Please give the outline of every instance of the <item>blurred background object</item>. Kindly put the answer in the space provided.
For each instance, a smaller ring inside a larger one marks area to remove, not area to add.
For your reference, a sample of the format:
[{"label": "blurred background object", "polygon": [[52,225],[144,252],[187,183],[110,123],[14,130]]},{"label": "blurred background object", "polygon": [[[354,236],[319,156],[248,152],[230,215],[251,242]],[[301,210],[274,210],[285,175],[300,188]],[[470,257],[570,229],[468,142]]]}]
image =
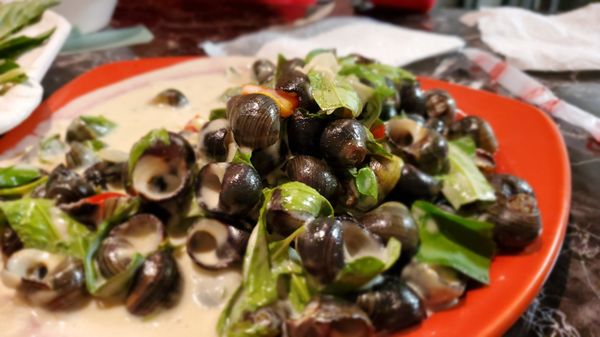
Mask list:
[{"label": "blurred background object", "polygon": [[54,10],[65,17],[78,31],[84,34],[96,32],[106,27],[109,23],[113,15],[118,0],[62,0],[61,2]]}]

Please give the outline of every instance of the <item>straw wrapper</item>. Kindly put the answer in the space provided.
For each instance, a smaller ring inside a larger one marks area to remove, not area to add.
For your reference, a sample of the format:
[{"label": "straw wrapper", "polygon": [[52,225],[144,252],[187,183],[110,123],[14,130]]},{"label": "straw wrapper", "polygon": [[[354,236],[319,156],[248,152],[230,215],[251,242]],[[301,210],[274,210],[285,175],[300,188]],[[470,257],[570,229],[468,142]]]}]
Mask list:
[{"label": "straw wrapper", "polygon": [[497,83],[512,94],[517,97],[539,108],[554,117],[562,120],[568,123],[582,128],[588,132],[596,141],[600,141],[600,118],[589,113],[560,99],[553,94],[551,90],[520,70],[495,56],[482,50],[473,48],[467,48],[463,52],[466,57],[489,75],[491,80]]}]

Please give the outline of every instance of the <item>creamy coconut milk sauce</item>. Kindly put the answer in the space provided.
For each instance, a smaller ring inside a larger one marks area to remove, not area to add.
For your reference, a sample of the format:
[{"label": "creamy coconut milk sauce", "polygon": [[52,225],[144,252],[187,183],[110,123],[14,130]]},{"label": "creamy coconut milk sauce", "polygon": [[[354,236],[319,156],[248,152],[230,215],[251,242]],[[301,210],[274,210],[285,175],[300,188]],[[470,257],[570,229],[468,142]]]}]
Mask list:
[{"label": "creamy coconut milk sauce", "polygon": [[[111,303],[92,300],[83,307],[69,312],[53,312],[29,305],[15,294],[14,290],[0,282],[0,334],[4,337],[104,337],[108,336],[179,337],[207,337],[216,336],[216,324],[221,311],[227,300],[241,282],[241,273],[236,270],[210,272],[195,266],[184,250],[176,255],[182,278],[183,289],[180,302],[174,307],[164,310],[145,318],[136,317],[128,313],[122,301]],[[132,145],[151,129],[164,128],[173,131],[180,131],[193,118],[198,115],[204,122],[210,110],[225,106],[218,98],[226,88],[247,82],[248,75],[246,70],[233,77],[222,74],[203,75],[185,79],[151,83],[144,87],[133,90],[100,104],[85,112],[89,115],[102,115],[118,124],[117,128],[101,139],[117,152],[128,153]],[[169,88],[176,88],[186,95],[190,104],[180,109],[153,106],[148,103],[157,93]],[[66,128],[71,120],[52,120],[47,135],[61,134],[63,140]],[[30,156],[29,162],[39,166],[37,156]],[[0,260],[0,268],[4,267]]]}]

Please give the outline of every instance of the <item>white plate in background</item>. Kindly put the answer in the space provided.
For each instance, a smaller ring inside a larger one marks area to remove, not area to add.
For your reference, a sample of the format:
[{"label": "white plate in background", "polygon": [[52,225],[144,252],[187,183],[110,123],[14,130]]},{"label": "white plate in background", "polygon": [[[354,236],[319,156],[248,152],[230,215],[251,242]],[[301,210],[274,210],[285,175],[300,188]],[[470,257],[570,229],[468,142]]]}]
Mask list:
[{"label": "white plate in background", "polygon": [[28,81],[22,84],[15,86],[4,95],[0,97],[0,135],[12,129],[28,118],[41,101],[43,94],[43,89],[40,84],[41,81],[66,40],[71,30],[71,26],[68,21],[61,16],[51,11],[46,11],[40,21],[23,29],[12,36],[26,35],[27,36],[37,36],[55,27],[55,31],[45,44],[28,52],[20,57],[17,62],[24,70],[29,77]]}]

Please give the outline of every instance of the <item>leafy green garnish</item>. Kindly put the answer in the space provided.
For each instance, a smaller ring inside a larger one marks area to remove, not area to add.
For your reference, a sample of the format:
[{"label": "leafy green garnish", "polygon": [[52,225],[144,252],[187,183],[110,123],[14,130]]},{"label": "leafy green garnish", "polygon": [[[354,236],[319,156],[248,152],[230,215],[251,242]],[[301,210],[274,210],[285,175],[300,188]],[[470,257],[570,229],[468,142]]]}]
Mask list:
[{"label": "leafy green garnish", "polygon": [[362,111],[364,104],[359,95],[347,79],[330,71],[322,69],[316,69],[309,71],[308,75],[313,92],[313,96],[320,108],[328,114],[332,113],[337,109],[344,108],[351,112],[353,116],[358,116]]},{"label": "leafy green garnish", "polygon": [[283,209],[290,211],[298,212],[312,215],[316,217],[327,216],[333,215],[334,211],[332,206],[326,198],[319,194],[316,190],[309,186],[299,182],[288,182],[275,188],[278,194],[278,199]]},{"label": "leafy green garnish", "polygon": [[250,151],[245,151],[238,149],[237,149],[233,159],[231,161],[232,163],[237,164],[244,164],[253,167],[253,165],[251,161],[252,152]]},{"label": "leafy green garnish", "polygon": [[170,139],[168,131],[165,129],[156,129],[151,131],[144,136],[133,145],[130,153],[128,165],[128,170],[130,177],[139,159],[146,150],[150,147],[159,142],[165,145],[170,145]]},{"label": "leafy green garnish", "polygon": [[5,197],[25,196],[32,192],[35,188],[47,182],[49,176],[43,176],[43,177],[27,184],[16,187],[4,188],[0,188],[0,196]]},{"label": "leafy green garnish", "polygon": [[466,136],[453,140],[452,139],[452,143],[459,148],[465,153],[471,157],[475,156],[476,150],[476,144],[472,137],[468,136]]},{"label": "leafy green garnish", "polygon": [[55,29],[51,29],[41,34],[33,37],[24,36],[20,36],[3,41],[0,41],[0,58],[7,59],[15,59],[17,58],[26,52],[42,44],[53,34]]},{"label": "leafy green garnish", "polygon": [[112,216],[106,219],[98,226],[98,230],[88,241],[89,243],[84,255],[84,266],[86,286],[88,292],[94,296],[103,297],[113,296],[126,289],[137,269],[144,262],[144,257],[136,253],[126,270],[108,279],[104,279],[99,272],[95,262],[95,256],[102,242],[113,228],[134,214],[139,210],[140,200],[135,197],[119,204]]},{"label": "leafy green garnish", "polygon": [[[290,283],[288,296],[294,308],[301,309],[307,303],[311,295],[302,265],[290,245],[295,238],[303,232],[304,227],[300,228],[288,237],[280,241],[270,242],[266,227],[266,211],[274,193],[275,189],[265,189],[263,193],[264,201],[260,211],[258,221],[250,237],[243,263],[243,280],[241,288],[230,301],[221,315],[218,326],[218,330],[221,336],[231,336],[234,331],[239,331],[240,327],[249,328],[243,317],[245,312],[253,311],[271,304],[278,300],[278,288],[279,280],[285,276],[285,281]],[[310,187],[299,182],[291,182],[277,186],[279,197],[285,209],[298,212],[306,212],[312,214],[316,212],[322,216],[333,216],[333,209],[327,200]]]},{"label": "leafy green garnish", "polygon": [[103,136],[107,134],[115,128],[117,124],[107,119],[103,116],[94,116],[84,115],[79,117],[86,125],[88,127],[98,136]]},{"label": "leafy green garnish", "polygon": [[472,157],[461,148],[465,145],[459,146],[453,141],[449,141],[449,154],[450,170],[448,174],[442,176],[443,184],[442,192],[455,209],[459,209],[463,205],[478,201],[495,201],[495,191],[483,175],[478,169],[474,162]]},{"label": "leafy green garnish", "polygon": [[307,64],[316,56],[320,54],[326,53],[330,53],[334,52],[330,49],[319,48],[317,49],[312,50],[305,56],[304,63]]},{"label": "leafy green garnish", "polygon": [[18,84],[23,82],[27,80],[27,76],[23,70],[18,64],[11,60],[4,60],[0,59],[0,95],[4,94],[12,85]]},{"label": "leafy green garnish", "polygon": [[83,145],[84,146],[90,149],[95,152],[96,152],[106,147],[107,145],[103,142],[97,139],[93,139],[91,140],[87,140],[82,143]]},{"label": "leafy green garnish", "polygon": [[59,0],[25,0],[23,1],[17,1],[6,4],[0,4],[0,42],[11,34],[38,20],[45,10],[58,4]]},{"label": "leafy green garnish", "polygon": [[378,189],[377,178],[373,170],[369,167],[362,167],[357,173],[355,179],[355,183],[357,190],[360,194],[373,199],[377,201],[378,195]]},{"label": "leafy green garnish", "polygon": [[219,109],[214,109],[210,111],[209,117],[209,121],[212,121],[218,119],[226,119],[226,109],[224,108],[217,108]]},{"label": "leafy green garnish", "polygon": [[346,264],[338,274],[335,281],[327,287],[326,292],[339,293],[357,290],[370,282],[383,272],[392,267],[399,257],[401,252],[401,244],[396,238],[390,238],[385,249],[385,255],[383,260],[378,257],[372,256],[365,256],[354,260]]},{"label": "leafy green garnish", "polygon": [[87,240],[90,234],[87,228],[70,217],[60,209],[54,206],[53,201],[48,199],[39,199],[25,198],[20,200],[1,202],[0,207],[11,228],[16,232],[25,247],[38,249],[54,253],[59,253],[80,258],[84,257],[87,244]]},{"label": "leafy green garnish", "polygon": [[451,267],[475,280],[485,284],[489,284],[489,269],[495,248],[492,236],[493,225],[489,223],[466,218],[441,210],[434,205],[423,201],[416,201],[412,207],[412,213],[419,226],[420,245],[416,257],[419,261]]},{"label": "leafy green garnish", "polygon": [[40,178],[41,174],[40,170],[34,167],[22,166],[12,166],[4,168],[0,168],[0,188],[9,188],[24,185]]}]

